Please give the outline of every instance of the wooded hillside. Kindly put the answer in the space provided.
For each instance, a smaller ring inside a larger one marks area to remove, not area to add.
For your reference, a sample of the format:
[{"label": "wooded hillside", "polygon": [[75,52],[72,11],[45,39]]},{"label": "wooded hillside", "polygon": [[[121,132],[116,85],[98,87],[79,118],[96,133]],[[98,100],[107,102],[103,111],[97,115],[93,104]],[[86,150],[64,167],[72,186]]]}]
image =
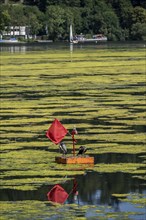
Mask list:
[{"label": "wooded hillside", "polygon": [[0,28],[1,34],[5,27],[16,26],[25,26],[29,27],[30,34],[35,35],[40,35],[46,39],[59,40],[67,40],[69,37],[69,27],[71,23],[73,26],[73,30],[74,34],[78,34],[83,33],[89,37],[95,34],[104,34],[110,40],[116,41],[117,40],[142,40],[146,39],[146,0],[78,0],[23,0],[15,1],[6,0],[4,1],[0,1],[1,4],[0,9],[0,15],[1,19]]}]

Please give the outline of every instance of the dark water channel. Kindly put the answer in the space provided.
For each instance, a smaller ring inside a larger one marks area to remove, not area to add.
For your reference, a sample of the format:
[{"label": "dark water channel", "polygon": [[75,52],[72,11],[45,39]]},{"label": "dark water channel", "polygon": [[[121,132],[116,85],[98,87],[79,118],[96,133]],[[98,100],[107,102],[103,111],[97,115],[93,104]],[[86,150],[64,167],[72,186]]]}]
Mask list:
[{"label": "dark water channel", "polygon": [[[121,202],[118,198],[111,194],[129,194],[133,193],[142,194],[146,194],[146,190],[144,184],[144,180],[134,177],[130,174],[121,172],[111,173],[100,173],[91,171],[87,171],[84,175],[74,176],[75,178],[69,181],[67,175],[64,179],[66,180],[61,185],[65,191],[69,194],[69,196],[65,203],[71,204],[75,203],[79,205],[102,205],[111,206],[115,211],[126,210],[128,206],[130,211],[136,211],[136,207],[132,206],[132,204],[128,203]],[[3,189],[0,191],[1,195],[1,201],[14,201],[31,200],[48,201],[47,194],[53,187],[53,185],[45,185],[34,191],[28,191],[8,189]],[[141,160],[141,155],[118,154],[114,154],[110,153],[111,154],[103,154],[95,156],[95,163],[109,163],[130,162],[139,163]]]},{"label": "dark water channel", "polygon": [[[108,211],[109,206],[112,212],[140,212],[144,214],[139,218],[144,220],[145,210],[143,207],[139,208],[129,202],[125,202],[121,201],[116,197],[111,194],[129,194],[130,193],[146,194],[146,190],[144,187],[144,181],[137,178],[133,178],[131,174],[121,173],[123,172],[113,173],[102,173],[102,174],[95,172],[88,172],[84,175],[76,176],[71,180],[67,180],[67,176],[65,179],[66,181],[61,185],[65,191],[69,194],[69,196],[65,203],[68,204],[76,204],[79,206],[86,205],[105,206]],[[23,191],[19,190],[5,189],[1,190],[1,200],[6,201],[14,201],[31,200],[48,201],[47,194],[53,187],[53,186],[46,185],[41,187],[35,191]],[[135,216],[136,217],[132,219],[140,219]]]},{"label": "dark water channel", "polygon": [[[74,186],[74,180],[76,181],[77,185],[78,197],[78,201],[82,204],[105,204],[110,205],[112,197],[112,194],[119,194],[138,193],[142,194],[146,193],[146,191],[144,185],[144,180],[136,179],[138,178],[133,178],[131,174],[126,174],[121,172],[115,173],[106,173],[102,174],[95,172],[93,172],[89,171],[83,175],[75,176],[73,180],[67,180],[67,176],[65,179],[66,180],[61,186],[69,193],[71,192]],[[47,194],[48,192],[53,186],[46,185],[41,187],[37,190],[31,191],[25,191],[9,189],[3,189],[0,191],[1,193],[1,201],[13,201],[28,200],[32,200],[47,201]],[[75,202],[72,195],[71,194],[67,200],[67,203],[71,203]]]}]

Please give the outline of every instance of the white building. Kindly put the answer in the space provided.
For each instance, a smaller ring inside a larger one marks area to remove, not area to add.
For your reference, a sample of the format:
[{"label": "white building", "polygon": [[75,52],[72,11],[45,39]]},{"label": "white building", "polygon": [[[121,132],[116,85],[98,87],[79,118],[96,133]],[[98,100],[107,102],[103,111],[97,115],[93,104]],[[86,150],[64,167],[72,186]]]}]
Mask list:
[{"label": "white building", "polygon": [[7,38],[14,37],[16,38],[21,37],[25,39],[32,38],[32,36],[28,36],[28,27],[24,26],[13,26],[9,27],[6,27],[2,34],[2,38]]}]

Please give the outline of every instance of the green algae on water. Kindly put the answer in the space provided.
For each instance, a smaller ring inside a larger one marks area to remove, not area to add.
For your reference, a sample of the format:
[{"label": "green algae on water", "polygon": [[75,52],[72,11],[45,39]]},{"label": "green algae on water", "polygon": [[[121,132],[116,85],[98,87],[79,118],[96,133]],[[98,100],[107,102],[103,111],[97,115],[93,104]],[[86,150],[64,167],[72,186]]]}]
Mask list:
[{"label": "green algae on water", "polygon": [[[16,53],[2,52],[1,57],[2,62],[1,71],[1,164],[2,173],[1,178],[1,186],[3,189],[30,190],[35,190],[44,185],[61,183],[68,174],[67,180],[72,179],[74,175],[84,174],[85,170],[81,170],[81,166],[69,166],[68,168],[64,165],[56,164],[54,158],[59,155],[58,147],[46,138],[45,134],[52,121],[57,117],[70,132],[75,124],[78,131],[76,150],[80,145],[84,144],[89,148],[88,153],[92,155],[100,155],[104,153],[139,154],[145,153],[145,100],[144,96],[145,92],[145,52],[144,48],[108,49],[101,49],[97,48],[96,50],[88,49],[81,50],[77,49],[72,52],[72,56],[68,50],[29,51],[25,53]],[[52,216],[61,219],[105,219],[109,218],[114,219],[131,219],[132,214],[140,214],[130,212],[112,213],[107,211],[105,207],[66,205],[62,207],[52,205],[48,203],[36,201],[28,201],[4,202],[1,203],[2,219],[47,219],[51,220]],[[144,179],[144,156],[140,156],[142,162],[124,163],[97,163],[92,170],[101,173],[113,173],[120,172],[132,174],[133,178],[137,178]],[[143,206],[145,200],[136,197],[127,197],[128,201],[135,204],[139,204]],[[72,141],[70,136],[66,136],[65,139],[70,156],[72,153]],[[87,218],[85,214],[92,209],[95,215]]]}]

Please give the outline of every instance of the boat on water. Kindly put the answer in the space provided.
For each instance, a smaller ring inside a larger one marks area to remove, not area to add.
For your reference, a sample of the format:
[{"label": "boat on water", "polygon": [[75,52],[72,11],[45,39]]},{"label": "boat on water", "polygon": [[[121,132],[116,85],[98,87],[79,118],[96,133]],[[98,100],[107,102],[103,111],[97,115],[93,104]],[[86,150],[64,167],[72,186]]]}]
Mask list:
[{"label": "boat on water", "polygon": [[69,38],[71,44],[72,43],[78,43],[78,40],[74,39],[73,34],[72,24],[71,26],[70,24],[70,40]]},{"label": "boat on water", "polygon": [[72,44],[79,43],[93,42],[97,43],[98,42],[106,42],[108,40],[107,37],[102,34],[97,34],[92,36],[92,38],[86,38],[85,35],[82,34],[73,36],[72,24],[71,26],[70,24],[70,43],[74,43]]},{"label": "boat on water", "polygon": [[107,41],[107,37],[101,34],[93,35],[93,37],[91,38],[87,38],[83,35],[81,34],[82,35],[78,35],[74,36],[73,41],[73,43],[80,43],[93,42],[97,43],[100,42],[106,42]]},{"label": "boat on water", "polygon": [[105,36],[101,34],[93,35],[93,37],[91,38],[86,38],[84,35],[80,34],[82,35],[78,35],[74,37],[74,40],[78,41],[78,43],[91,42],[97,42],[95,43],[103,41],[107,41],[107,37],[105,37]]},{"label": "boat on water", "polygon": [[1,38],[0,43],[18,43],[19,41],[15,38],[11,38],[9,39],[2,39]]}]

